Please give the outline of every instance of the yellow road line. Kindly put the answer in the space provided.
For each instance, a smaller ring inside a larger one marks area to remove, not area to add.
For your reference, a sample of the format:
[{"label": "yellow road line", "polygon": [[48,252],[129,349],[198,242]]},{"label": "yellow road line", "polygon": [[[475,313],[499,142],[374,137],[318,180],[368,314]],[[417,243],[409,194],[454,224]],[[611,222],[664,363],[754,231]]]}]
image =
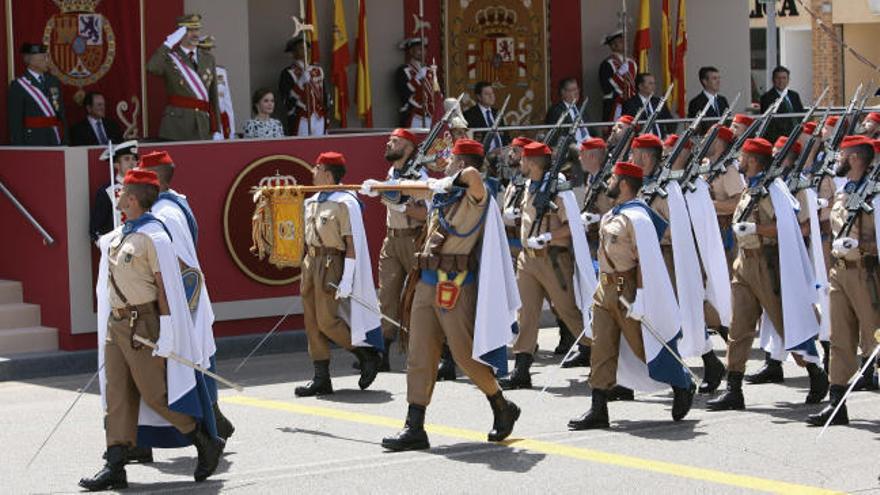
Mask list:
[{"label": "yellow road line", "polygon": [[[523,439],[510,439],[501,443],[504,445],[541,453],[638,470],[658,473],[695,480],[772,493],[790,493],[823,495],[838,494],[842,492],[714,470],[612,453],[555,443],[525,438]],[[387,417],[273,400],[265,400],[242,396],[221,397],[221,401],[225,403],[327,418],[343,421],[392,428],[402,428],[404,421]],[[424,427],[428,432],[443,436],[472,441],[486,441],[486,433],[441,425],[429,424]]]}]

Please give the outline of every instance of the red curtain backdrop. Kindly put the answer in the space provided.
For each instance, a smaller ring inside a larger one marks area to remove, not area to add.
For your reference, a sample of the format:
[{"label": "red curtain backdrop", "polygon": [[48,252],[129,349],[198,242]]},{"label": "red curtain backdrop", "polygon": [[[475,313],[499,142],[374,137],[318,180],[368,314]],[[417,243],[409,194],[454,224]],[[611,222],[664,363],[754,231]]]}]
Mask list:
[{"label": "red curtain backdrop", "polygon": [[[7,55],[6,32],[7,30],[5,2],[0,2],[0,70],[2,70],[2,79],[0,79],[0,108],[6,109],[7,101],[8,84],[7,75],[8,64]],[[0,117],[0,142],[4,143],[8,143],[8,125],[6,116]]]},{"label": "red curtain backdrop", "polygon": [[[443,61],[441,51],[442,40],[441,35],[441,1],[422,0],[424,5],[424,19],[426,23],[424,35],[428,40],[428,46],[425,52],[425,62],[430,65],[434,60],[438,68],[439,87],[443,88]],[[414,32],[416,26],[415,18],[419,16],[419,6],[420,0],[404,0],[403,18],[404,22],[404,38],[419,37],[419,31]],[[404,54],[400,50],[400,62],[404,63]],[[426,25],[430,23],[430,29]]]},{"label": "red curtain backdrop", "polygon": [[[582,97],[585,93],[583,78],[580,11],[580,0],[550,0],[549,7],[549,15],[548,38],[550,45],[550,86],[548,90],[552,104],[560,100],[557,89],[560,81],[568,77],[575,77],[578,81]],[[589,79],[592,75],[588,75],[588,81],[593,84],[594,79]],[[591,108],[600,102],[591,102]]]},{"label": "red curtain backdrop", "polygon": [[[176,29],[176,18],[184,14],[184,0],[143,0],[145,5],[145,63],[149,60],[154,51],[163,43],[166,37]],[[148,136],[153,137],[157,136],[163,110],[165,106],[166,97],[163,78],[147,74],[147,106],[149,121],[149,129]],[[204,16],[211,16],[210,12],[199,12]]]}]

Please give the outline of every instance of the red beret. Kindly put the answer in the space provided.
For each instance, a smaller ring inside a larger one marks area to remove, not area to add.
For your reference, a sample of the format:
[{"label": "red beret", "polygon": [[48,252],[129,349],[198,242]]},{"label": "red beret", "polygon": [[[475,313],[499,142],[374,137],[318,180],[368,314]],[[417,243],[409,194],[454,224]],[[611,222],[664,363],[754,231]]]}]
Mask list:
[{"label": "red beret", "polygon": [[803,125],[802,133],[810,135],[814,133],[817,126],[817,122],[808,122]]},{"label": "red beret", "polygon": [[617,162],[613,169],[613,174],[620,176],[628,176],[640,179],[642,179],[644,175],[642,168],[630,162]]},{"label": "red beret", "polygon": [[738,123],[747,126],[751,125],[754,121],[754,118],[748,116],[744,114],[736,114],[733,119],[733,123]]},{"label": "red beret", "polygon": [[511,145],[514,146],[520,147],[524,147],[529,144],[535,142],[535,141],[529,138],[522,136],[518,136],[512,140]]},{"label": "red beret", "polygon": [[[774,144],[774,148],[778,148],[780,149],[786,145],[788,141],[788,136],[779,136]],[[792,146],[791,152],[795,154],[800,154],[802,147],[800,143],[796,141]]]},{"label": "red beret", "polygon": [[733,142],[734,136],[733,130],[728,127],[724,126],[719,126],[718,129],[717,138],[729,143]]},{"label": "red beret", "polygon": [[462,138],[455,142],[452,153],[455,155],[475,155],[484,156],[484,149],[481,143],[471,139]]},{"label": "red beret", "polygon": [[581,150],[605,149],[607,146],[606,142],[601,138],[588,138],[581,142],[580,146]]},{"label": "red beret", "polygon": [[525,146],[523,150],[523,156],[529,157],[536,156],[547,156],[551,155],[551,150],[546,144],[538,142],[534,142]]},{"label": "red beret", "polygon": [[827,121],[826,125],[829,129],[829,130],[836,126],[840,118],[839,116],[830,116]]},{"label": "red beret", "polygon": [[763,138],[753,138],[751,139],[747,139],[744,144],[742,150],[743,153],[747,153],[771,157],[773,147],[770,142]]},{"label": "red beret", "polygon": [[124,185],[140,184],[151,185],[158,188],[160,186],[157,174],[153,171],[141,168],[134,168],[127,171],[124,178]]},{"label": "red beret", "polygon": [[[662,145],[670,148],[675,146],[679,138],[678,134],[669,134]],[[689,150],[692,148],[692,144],[690,140],[684,144],[684,149]]]},{"label": "red beret", "polygon": [[169,154],[165,151],[153,151],[141,156],[138,165],[139,168],[145,168],[166,165],[173,165],[173,162]]},{"label": "red beret", "polygon": [[866,120],[870,120],[876,123],[880,123],[880,113],[875,112],[871,112],[866,116]]},{"label": "red beret", "polygon": [[345,158],[343,154],[336,152],[329,151],[319,154],[316,160],[316,164],[331,165],[338,165],[345,166],[346,164]]},{"label": "red beret", "polygon": [[645,148],[662,148],[663,144],[659,137],[653,134],[645,134],[634,137],[632,141],[632,149]]},{"label": "red beret", "polygon": [[632,124],[634,119],[633,116],[627,115],[622,115],[618,118],[617,122],[620,123],[630,125]]},{"label": "red beret", "polygon": [[407,140],[414,144],[417,144],[416,138],[414,134],[407,130],[402,128],[396,128],[390,135],[393,136],[399,137]]},{"label": "red beret", "polygon": [[874,145],[874,141],[866,136],[860,135],[852,135],[844,137],[839,148],[843,149],[865,145],[872,146]]}]

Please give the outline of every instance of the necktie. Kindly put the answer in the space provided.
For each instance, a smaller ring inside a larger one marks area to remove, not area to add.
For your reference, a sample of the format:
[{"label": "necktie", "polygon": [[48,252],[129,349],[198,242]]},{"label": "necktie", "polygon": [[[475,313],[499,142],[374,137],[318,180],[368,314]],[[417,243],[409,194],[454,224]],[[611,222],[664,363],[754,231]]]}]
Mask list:
[{"label": "necktie", "polygon": [[[485,119],[487,124],[490,128],[494,126],[494,120],[491,109],[485,109]],[[489,151],[501,146],[500,139],[496,132],[493,136],[492,140],[490,144]]]},{"label": "necktie", "polygon": [[99,144],[107,144],[108,140],[101,120],[96,121],[96,127]]},{"label": "necktie", "polygon": [[188,52],[189,59],[193,66],[196,66],[195,50]]},{"label": "necktie", "polygon": [[716,116],[720,116],[720,108],[718,104],[718,98],[717,96],[713,96],[713,106],[715,113]]},{"label": "necktie", "polygon": [[[587,129],[579,127],[576,131],[575,135],[578,142],[583,141],[589,135]],[[569,114],[573,124],[577,118],[576,108],[573,104],[569,108]]]}]

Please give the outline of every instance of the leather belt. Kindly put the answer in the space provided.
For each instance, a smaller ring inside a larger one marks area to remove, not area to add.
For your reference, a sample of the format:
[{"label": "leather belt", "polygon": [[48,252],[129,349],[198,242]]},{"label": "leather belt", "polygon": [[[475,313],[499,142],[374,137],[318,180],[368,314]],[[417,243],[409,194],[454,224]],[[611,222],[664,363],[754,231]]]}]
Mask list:
[{"label": "leather belt", "polygon": [[153,301],[144,304],[136,305],[120,308],[111,308],[111,315],[118,320],[131,318],[134,313],[135,318],[141,315],[144,315],[158,313],[158,305],[157,301]]},{"label": "leather belt", "polygon": [[308,254],[313,257],[324,256],[344,256],[346,252],[333,248],[312,246],[308,246]]},{"label": "leather belt", "polygon": [[834,266],[839,269],[861,269],[865,267],[868,262],[877,263],[877,256],[867,255],[855,260],[848,260],[834,256]]},{"label": "leather belt", "polygon": [[416,237],[421,231],[423,227],[415,227],[411,228],[387,228],[387,237],[393,238]]},{"label": "leather belt", "polygon": [[602,285],[616,285],[621,288],[628,280],[633,280],[636,275],[635,268],[624,272],[601,272],[599,278]]}]

